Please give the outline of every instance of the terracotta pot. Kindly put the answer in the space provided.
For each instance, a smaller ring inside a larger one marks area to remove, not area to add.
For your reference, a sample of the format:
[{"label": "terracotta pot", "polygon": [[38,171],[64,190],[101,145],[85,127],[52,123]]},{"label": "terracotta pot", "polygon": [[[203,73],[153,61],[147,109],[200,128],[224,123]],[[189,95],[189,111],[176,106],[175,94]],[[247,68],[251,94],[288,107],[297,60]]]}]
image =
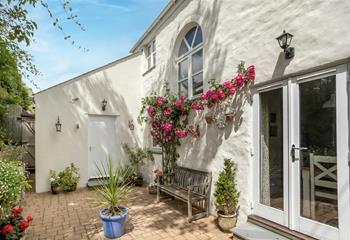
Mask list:
[{"label": "terracotta pot", "polygon": [[214,119],[212,115],[207,115],[206,114],[205,119],[207,123],[208,124],[209,124],[213,123]]},{"label": "terracotta pot", "polygon": [[60,186],[51,186],[51,190],[53,194],[58,194],[58,193],[63,191],[63,188]]},{"label": "terracotta pot", "polygon": [[218,224],[221,230],[225,232],[230,232],[230,230],[236,226],[237,220],[237,215],[236,213],[232,215],[226,215],[220,214],[218,211]]},{"label": "terracotta pot", "polygon": [[229,113],[225,114],[226,116],[226,121],[233,121],[235,114],[233,113]]}]

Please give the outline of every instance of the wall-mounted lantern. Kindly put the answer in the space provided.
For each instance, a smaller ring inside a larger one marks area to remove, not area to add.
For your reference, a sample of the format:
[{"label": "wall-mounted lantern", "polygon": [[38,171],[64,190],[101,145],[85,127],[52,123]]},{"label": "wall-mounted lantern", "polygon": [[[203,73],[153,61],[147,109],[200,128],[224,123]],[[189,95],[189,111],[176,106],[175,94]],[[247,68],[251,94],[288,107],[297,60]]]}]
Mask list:
[{"label": "wall-mounted lantern", "polygon": [[58,115],[57,121],[55,125],[56,127],[56,132],[61,132],[62,124],[61,125],[59,117]]},{"label": "wall-mounted lantern", "polygon": [[283,34],[276,38],[278,41],[280,47],[284,50],[286,60],[294,57],[294,52],[295,52],[293,47],[290,47],[291,42],[293,37],[293,35],[289,33],[284,30],[283,29]]},{"label": "wall-mounted lantern", "polygon": [[129,121],[128,125],[130,130],[134,130],[134,125],[133,120],[129,120]]},{"label": "wall-mounted lantern", "polygon": [[105,99],[104,98],[101,104],[102,108],[102,111],[105,111],[107,106],[107,100]]}]

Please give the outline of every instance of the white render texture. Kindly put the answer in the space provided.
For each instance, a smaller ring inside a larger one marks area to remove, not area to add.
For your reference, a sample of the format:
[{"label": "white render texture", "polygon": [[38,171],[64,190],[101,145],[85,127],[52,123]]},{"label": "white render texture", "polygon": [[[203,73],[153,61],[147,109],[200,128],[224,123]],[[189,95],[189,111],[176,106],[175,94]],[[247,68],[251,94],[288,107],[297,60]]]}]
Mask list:
[{"label": "white render texture", "polygon": [[[180,40],[192,25],[198,24],[202,27],[204,38],[204,79],[216,79],[222,81],[232,78],[241,59],[256,66],[256,82],[262,82],[283,77],[288,74],[294,73],[350,57],[350,3],[342,0],[326,1],[311,0],[307,1],[293,1],[285,0],[277,1],[187,0],[177,2],[144,40],[138,50],[155,39],[157,52],[157,66],[146,73],[143,67],[145,60],[144,55],[128,58],[124,62],[109,65],[103,69],[83,77],[79,80],[53,88],[36,95],[37,110],[36,125],[37,130],[36,145],[37,191],[48,191],[48,169],[61,169],[70,162],[75,162],[81,169],[82,178],[79,186],[86,184],[87,141],[86,118],[87,113],[101,114],[98,103],[104,98],[113,100],[113,107],[108,109],[109,114],[120,114],[118,121],[120,128],[117,133],[123,141],[150,147],[149,132],[145,126],[141,127],[137,125],[135,132],[130,132],[127,128],[128,119],[136,119],[140,106],[140,99],[153,91],[161,92],[164,81],[168,81],[173,90],[176,91],[177,72],[176,67],[176,55]],[[200,126],[201,136],[197,139],[186,139],[180,149],[180,158],[178,164],[198,169],[212,171],[213,176],[212,192],[218,175],[223,166],[223,158],[232,158],[238,165],[237,183],[241,193],[239,222],[245,221],[251,210],[253,185],[252,178],[253,159],[252,130],[252,109],[249,93],[246,100],[237,102],[239,119],[222,130],[212,126],[208,126],[203,119],[203,114],[194,117]],[[295,49],[295,57],[291,60],[285,60],[284,55],[275,38],[281,34],[284,29],[294,35],[292,45]],[[58,135],[54,130],[54,124],[58,115],[62,116],[63,132]],[[147,164],[144,168],[147,180],[152,181],[153,164]],[[80,101],[72,105],[68,100],[78,96]],[[214,200],[212,196],[211,201],[211,212],[215,214]],[[73,128],[77,121],[82,127],[77,131]],[[155,165],[159,166],[159,154]]]}]

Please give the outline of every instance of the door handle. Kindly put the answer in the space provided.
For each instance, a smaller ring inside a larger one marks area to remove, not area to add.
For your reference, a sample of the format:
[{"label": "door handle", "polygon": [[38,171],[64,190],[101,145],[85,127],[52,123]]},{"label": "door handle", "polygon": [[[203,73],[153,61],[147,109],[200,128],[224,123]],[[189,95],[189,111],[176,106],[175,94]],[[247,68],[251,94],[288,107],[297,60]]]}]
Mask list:
[{"label": "door handle", "polygon": [[296,145],[292,144],[291,152],[292,162],[295,162],[296,160],[295,156],[295,152],[296,150],[300,151],[304,151],[309,149],[306,147],[300,147],[298,148],[294,146]]}]

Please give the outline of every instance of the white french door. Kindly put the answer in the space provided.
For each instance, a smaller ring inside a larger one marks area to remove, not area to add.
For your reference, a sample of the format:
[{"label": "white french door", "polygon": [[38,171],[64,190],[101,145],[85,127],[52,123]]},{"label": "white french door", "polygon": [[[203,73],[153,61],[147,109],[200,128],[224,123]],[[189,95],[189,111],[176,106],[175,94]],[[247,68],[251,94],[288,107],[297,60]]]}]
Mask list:
[{"label": "white french door", "polygon": [[347,239],[350,234],[350,208],[348,146],[348,120],[347,71],[346,64],[335,68],[287,80],[263,87],[257,88],[253,98],[254,118],[254,158],[255,162],[254,173],[254,213],[289,228],[320,239]]}]

